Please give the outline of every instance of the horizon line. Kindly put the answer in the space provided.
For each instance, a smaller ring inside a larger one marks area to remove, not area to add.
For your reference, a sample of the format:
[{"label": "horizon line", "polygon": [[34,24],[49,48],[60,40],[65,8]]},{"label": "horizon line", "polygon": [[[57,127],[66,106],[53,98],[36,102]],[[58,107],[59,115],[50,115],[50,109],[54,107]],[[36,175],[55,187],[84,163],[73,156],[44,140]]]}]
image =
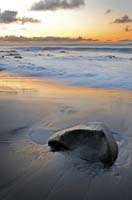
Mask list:
[{"label": "horizon line", "polygon": [[132,39],[126,39],[108,40],[102,40],[91,38],[85,38],[80,36],[76,37],[70,37],[52,36],[48,36],[42,37],[44,36],[40,36],[34,37],[36,36],[31,37],[21,36],[23,35],[18,36],[12,35],[6,35],[4,36],[0,36],[0,43],[6,42],[15,43],[26,43],[24,42],[32,43],[37,44],[35,43],[55,44],[89,44],[94,43],[92,44],[109,43],[107,44],[114,43],[132,43]]}]

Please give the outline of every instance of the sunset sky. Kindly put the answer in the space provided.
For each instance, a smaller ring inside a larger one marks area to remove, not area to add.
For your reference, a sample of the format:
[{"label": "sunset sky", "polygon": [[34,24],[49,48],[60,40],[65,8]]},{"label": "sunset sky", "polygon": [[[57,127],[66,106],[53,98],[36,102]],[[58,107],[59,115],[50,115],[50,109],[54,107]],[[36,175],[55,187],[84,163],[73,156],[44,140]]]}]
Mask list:
[{"label": "sunset sky", "polygon": [[85,38],[92,41],[97,40],[105,41],[110,40],[114,41],[123,40],[132,40],[132,0],[68,0],[6,0],[0,0],[0,37],[8,36],[12,35],[16,36],[31,37],[50,37],[48,36],[61,37],[76,38],[80,37]]}]

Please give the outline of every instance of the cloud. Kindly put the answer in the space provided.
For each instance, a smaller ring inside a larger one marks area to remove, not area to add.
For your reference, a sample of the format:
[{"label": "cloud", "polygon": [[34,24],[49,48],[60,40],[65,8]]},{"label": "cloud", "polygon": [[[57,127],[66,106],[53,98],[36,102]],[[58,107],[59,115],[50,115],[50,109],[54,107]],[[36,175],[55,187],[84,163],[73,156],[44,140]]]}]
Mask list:
[{"label": "cloud", "polygon": [[121,40],[118,40],[118,42],[127,42],[128,44],[132,44],[132,40],[130,39],[125,39]]},{"label": "cloud", "polygon": [[28,23],[39,23],[41,22],[37,19],[25,17],[21,18],[17,18],[19,19],[17,20],[23,24]]},{"label": "cloud", "polygon": [[54,11],[60,9],[72,9],[77,8],[83,5],[85,5],[85,0],[42,0],[38,2],[33,4],[31,8],[31,10],[38,11],[43,11],[50,10]]},{"label": "cloud", "polygon": [[4,24],[8,23],[6,24],[16,22],[17,20],[16,15],[17,17],[17,11],[13,11],[7,10],[2,13],[0,10],[0,23],[4,23],[2,24],[6,23]]},{"label": "cloud", "polygon": [[109,9],[105,12],[105,14],[109,14],[113,11],[110,9]]},{"label": "cloud", "polygon": [[0,23],[3,24],[18,23],[24,24],[27,23],[39,23],[40,21],[36,19],[26,17],[20,18],[17,17],[18,12],[16,11],[6,10],[3,12],[2,13],[0,9]]},{"label": "cloud", "polygon": [[120,24],[123,23],[128,23],[132,22],[132,20],[128,15],[124,15],[123,17],[115,19],[112,23]]},{"label": "cloud", "polygon": [[76,38],[64,37],[57,37],[53,36],[43,37],[35,37],[29,38],[21,36],[19,37],[12,35],[9,36],[1,37],[0,38],[1,41],[18,42],[26,42],[41,43],[60,43],[60,44],[64,43],[62,44],[67,43],[82,43],[93,42],[97,42],[100,41],[95,39],[89,38],[86,39],[81,37]]},{"label": "cloud", "polygon": [[124,30],[127,32],[131,32],[132,31],[132,27],[128,26],[126,26]]}]

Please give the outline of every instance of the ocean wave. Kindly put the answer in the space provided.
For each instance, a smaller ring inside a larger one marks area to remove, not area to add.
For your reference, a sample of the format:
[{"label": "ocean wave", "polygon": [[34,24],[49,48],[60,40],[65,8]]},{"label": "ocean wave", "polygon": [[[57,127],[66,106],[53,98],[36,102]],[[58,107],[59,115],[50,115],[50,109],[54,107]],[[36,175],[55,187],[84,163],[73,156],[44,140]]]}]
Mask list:
[{"label": "ocean wave", "polygon": [[[132,89],[132,80],[131,75],[132,69],[131,58],[132,60],[131,54],[110,52],[106,51],[107,47],[109,49],[114,48],[114,46],[92,46],[70,46],[66,46],[32,46],[10,47],[15,49],[13,50],[11,49],[13,56],[8,56],[0,57],[1,64],[0,65],[1,71],[5,68],[7,72],[16,73],[21,76],[21,75],[37,77],[46,77],[54,78],[58,80],[63,82],[68,85],[77,86],[105,88]],[[10,48],[7,46],[3,53],[3,49],[1,47],[0,56],[7,54],[8,50],[10,53]],[[63,48],[71,49],[70,50],[83,48],[84,50],[88,48],[90,52],[78,51],[69,51]],[[118,49],[125,51],[125,48],[128,48],[128,46],[116,46],[114,50],[116,51]],[[94,49],[105,49],[105,52],[94,52],[90,51],[90,48]],[[24,59],[18,59],[13,55],[17,53]],[[57,51],[48,51],[43,49],[57,49]]]},{"label": "ocean wave", "polygon": [[103,46],[99,45],[93,46],[84,46],[77,45],[73,46],[40,46],[42,47],[38,46],[19,47],[17,48],[23,51],[34,51],[32,52],[37,51],[57,51],[61,53],[68,53],[70,51],[79,51],[96,52],[109,52],[126,53],[131,54],[132,52],[132,47],[130,46]]}]

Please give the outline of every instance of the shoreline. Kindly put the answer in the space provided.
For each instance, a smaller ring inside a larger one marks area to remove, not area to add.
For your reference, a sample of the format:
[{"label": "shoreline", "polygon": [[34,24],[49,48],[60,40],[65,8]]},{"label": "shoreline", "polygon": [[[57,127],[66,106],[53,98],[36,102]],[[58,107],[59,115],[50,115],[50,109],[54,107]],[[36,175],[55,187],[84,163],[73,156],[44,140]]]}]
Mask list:
[{"label": "shoreline", "polygon": [[[6,87],[7,89],[9,84],[9,89],[25,89],[29,87],[27,86],[31,86],[28,88],[38,89],[38,91],[42,92],[43,88],[50,89],[52,88],[53,90],[56,89],[61,90],[65,90],[65,92],[69,91],[79,92],[77,91],[84,93],[92,91],[104,92],[106,91],[112,93],[110,92],[117,93],[132,93],[132,90],[128,89],[122,89],[124,88],[116,89],[118,88],[94,87],[80,86],[76,86],[68,85],[63,82],[59,80],[59,81],[55,78],[50,78],[42,77],[44,78],[39,77],[23,76],[25,75],[21,76],[13,73],[3,72],[3,70],[0,74],[0,86],[1,92],[3,87],[3,92],[6,91]],[[14,84],[15,82],[15,86]]]}]

